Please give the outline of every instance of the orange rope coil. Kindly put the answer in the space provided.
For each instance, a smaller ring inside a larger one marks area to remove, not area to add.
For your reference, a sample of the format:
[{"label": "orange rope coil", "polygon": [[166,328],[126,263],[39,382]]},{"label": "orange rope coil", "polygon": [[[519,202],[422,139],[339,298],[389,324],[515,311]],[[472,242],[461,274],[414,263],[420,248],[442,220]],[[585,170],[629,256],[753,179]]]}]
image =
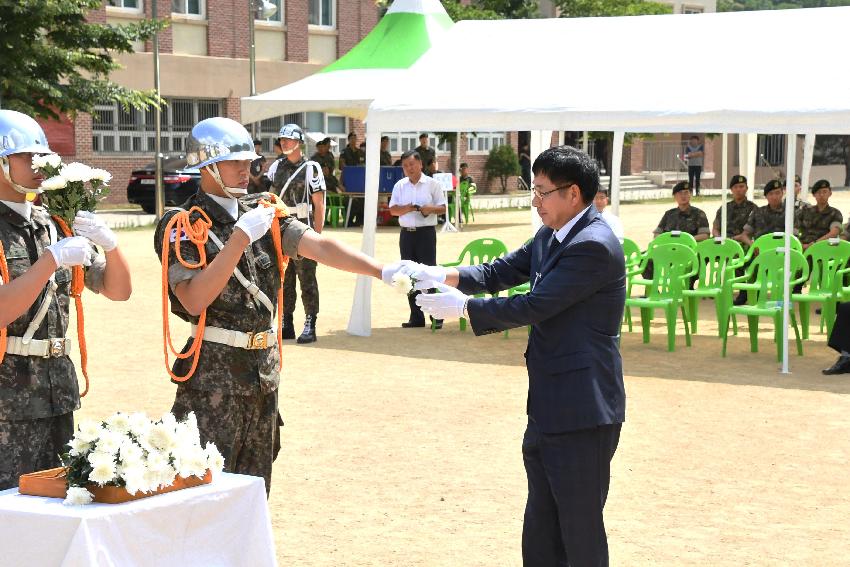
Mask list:
[{"label": "orange rope coil", "polygon": [[[9,284],[10,280],[3,244],[0,241],[0,277],[3,285]],[[5,356],[7,341],[7,328],[3,327],[0,331],[0,364],[1,364]]]},{"label": "orange rope coil", "polygon": [[[180,264],[190,269],[206,268],[207,262],[205,248],[212,222],[207,214],[196,206],[187,211],[179,211],[170,219],[163,233],[162,268],[162,287],[163,349],[167,371],[175,382],[184,382],[190,379],[196,370],[199,358],[206,322],[206,307],[201,314],[198,322],[196,335],[190,348],[184,353],[178,352],[173,346],[168,319],[168,262],[170,247],[171,234],[175,234],[175,254]],[[277,257],[280,280],[277,314],[278,323],[277,340],[281,359],[279,370],[282,369],[282,334],[283,282],[288,260],[283,254],[280,227],[280,219],[288,215],[286,207],[272,194],[269,200],[261,200],[260,205],[275,208],[275,216],[272,227],[272,237]],[[182,259],[179,243],[184,233],[197,248],[199,253],[199,261],[195,264]],[[186,375],[181,377],[172,372],[169,362],[169,349],[179,360],[193,356],[192,366]],[[201,216],[193,223],[190,218],[195,211]]]},{"label": "orange rope coil", "polygon": [[[84,329],[84,315],[81,295],[85,285],[84,280],[84,272],[82,266],[72,266],[72,278],[70,288],[70,296],[74,299],[77,324],[77,333],[79,345],[82,371],[85,381],[85,388],[79,397],[83,397],[88,393],[90,383],[87,371],[87,348]],[[60,216],[53,215],[52,217],[62,231],[64,236],[69,237],[73,236],[73,232],[64,220]]]}]

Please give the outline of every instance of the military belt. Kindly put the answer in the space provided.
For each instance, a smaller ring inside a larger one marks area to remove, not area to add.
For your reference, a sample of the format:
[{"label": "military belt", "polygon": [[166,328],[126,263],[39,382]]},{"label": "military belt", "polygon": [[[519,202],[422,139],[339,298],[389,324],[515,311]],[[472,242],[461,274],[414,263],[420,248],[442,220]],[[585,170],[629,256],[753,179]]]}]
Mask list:
[{"label": "military belt", "polygon": [[72,346],[71,339],[65,338],[35,339],[31,339],[27,341],[21,337],[7,336],[6,354],[29,356],[48,358],[56,358],[64,356],[70,353]]},{"label": "military belt", "polygon": [[[245,332],[230,330],[216,327],[206,326],[204,332],[203,340],[206,341],[249,350],[254,350],[271,348],[276,345],[276,332],[272,329],[266,331],[256,332]],[[197,325],[191,325],[191,336],[195,338],[197,331]]]}]

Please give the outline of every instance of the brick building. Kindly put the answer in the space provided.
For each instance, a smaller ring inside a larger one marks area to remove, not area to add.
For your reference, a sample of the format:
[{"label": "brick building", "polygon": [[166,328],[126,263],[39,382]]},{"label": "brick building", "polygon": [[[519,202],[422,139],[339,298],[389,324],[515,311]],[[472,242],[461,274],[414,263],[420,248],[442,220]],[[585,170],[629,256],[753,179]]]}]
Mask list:
[{"label": "brick building", "polygon": [[[250,95],[249,47],[249,0],[107,0],[104,6],[89,15],[92,21],[123,25],[151,16],[151,3],[157,1],[158,17],[170,19],[171,25],[159,34],[161,94],[169,104],[162,111],[162,153],[179,155],[184,149],[185,138],[196,121],[212,116],[226,116],[240,121],[240,97]],[[350,50],[377,24],[379,13],[373,0],[271,0],[279,10],[268,20],[255,20],[256,86],[260,93],[312,74]],[[98,106],[93,115],[79,114],[74,121],[49,122],[44,124],[49,139],[66,161],[80,161],[113,172],[109,203],[126,203],[126,187],[132,170],[152,162],[155,142],[153,111],[124,110],[114,103]],[[273,138],[283,123],[296,121],[309,131],[322,131],[337,140],[341,151],[348,131],[357,131],[361,140],[365,129],[360,122],[340,116],[313,111],[263,120],[258,126],[258,136],[264,141],[264,151],[271,155]],[[506,141],[516,146],[516,132],[463,134],[460,145],[460,161],[467,161],[482,190],[488,189],[482,170],[489,149]],[[136,52],[118,57],[123,67],[111,76],[115,82],[136,89],[154,89],[152,46],[150,41],[135,45]],[[417,145],[419,132],[388,132],[394,157]],[[438,146],[438,162],[442,170],[450,168],[448,147]],[[437,146],[436,134],[432,134],[432,145]]]}]

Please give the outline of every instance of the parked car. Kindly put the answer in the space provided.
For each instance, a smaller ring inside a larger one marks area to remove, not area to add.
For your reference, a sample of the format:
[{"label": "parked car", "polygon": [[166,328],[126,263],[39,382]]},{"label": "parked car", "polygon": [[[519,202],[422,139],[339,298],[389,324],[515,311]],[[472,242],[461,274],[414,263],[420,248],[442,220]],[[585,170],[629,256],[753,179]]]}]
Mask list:
[{"label": "parked car", "polygon": [[[185,155],[176,154],[164,156],[162,162],[164,197],[165,206],[179,206],[198,190],[200,182],[200,171],[195,168],[188,167]],[[151,163],[140,169],[132,172],[127,189],[127,198],[130,203],[141,205],[144,211],[151,214],[156,213],[155,196],[155,164]]]}]

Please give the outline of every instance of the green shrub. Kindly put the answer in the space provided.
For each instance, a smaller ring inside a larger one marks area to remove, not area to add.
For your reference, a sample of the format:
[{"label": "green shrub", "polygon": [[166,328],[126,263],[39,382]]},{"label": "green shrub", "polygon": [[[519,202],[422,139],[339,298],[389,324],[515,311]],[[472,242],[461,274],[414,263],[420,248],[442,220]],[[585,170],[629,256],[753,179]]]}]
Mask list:
[{"label": "green shrub", "polygon": [[510,176],[519,175],[521,172],[518,156],[513,147],[509,145],[501,145],[490,150],[485,166],[485,170],[489,178],[499,178],[501,186],[502,192],[506,192],[508,179]]}]

